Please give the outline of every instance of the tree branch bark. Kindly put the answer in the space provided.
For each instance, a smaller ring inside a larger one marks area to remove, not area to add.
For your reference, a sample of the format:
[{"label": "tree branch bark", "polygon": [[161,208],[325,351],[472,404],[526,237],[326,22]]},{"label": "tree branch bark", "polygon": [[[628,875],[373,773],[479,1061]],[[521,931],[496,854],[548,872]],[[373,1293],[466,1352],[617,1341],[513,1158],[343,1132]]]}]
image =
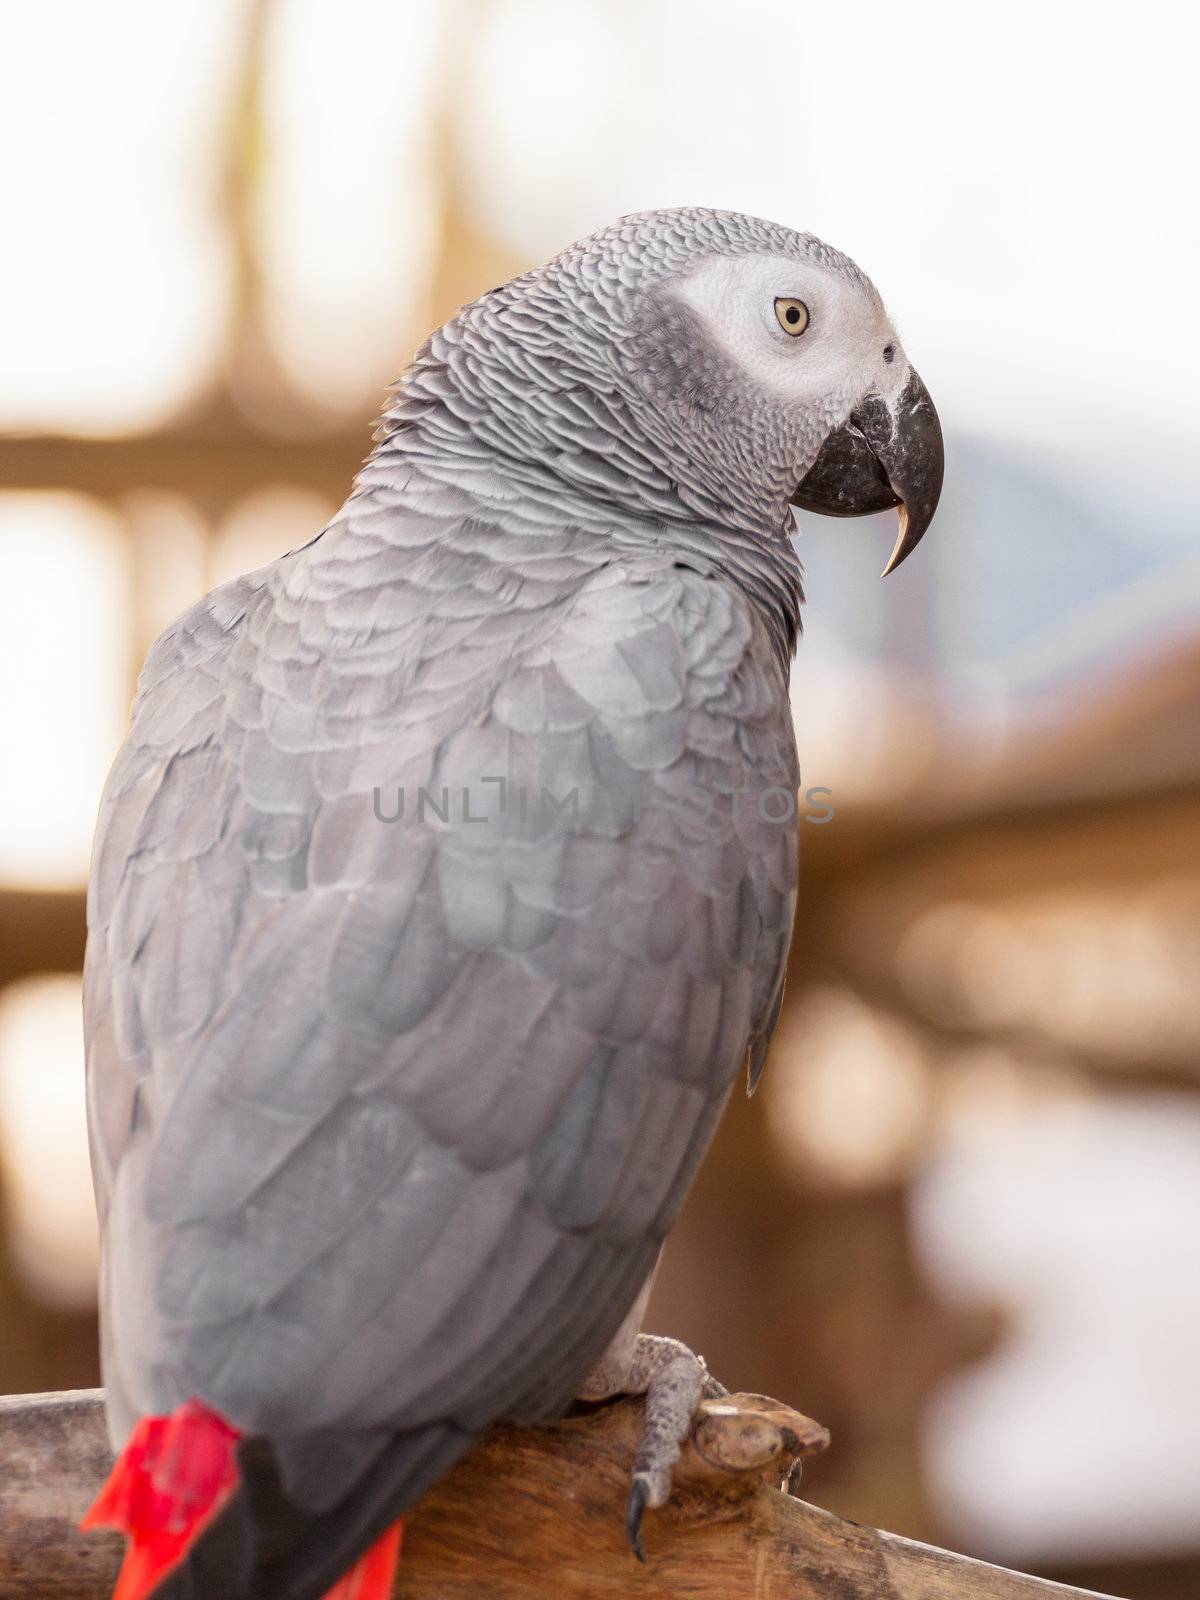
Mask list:
[{"label": "tree branch bark", "polygon": [[[783,1493],[777,1486],[797,1459],[825,1447],[828,1436],[818,1424],[761,1396],[739,1395],[703,1404],[681,1458],[671,1501],[662,1511],[646,1513],[646,1565],[638,1565],[625,1542],[622,1511],[642,1416],[639,1401],[620,1401],[542,1428],[497,1427],[408,1515],[395,1600],[683,1600],[1070,1600],[1097,1600],[1090,1592],[1053,1584],[855,1525]],[[121,1541],[114,1536],[80,1535],[75,1527],[111,1465],[98,1390],[0,1399],[0,1600],[107,1600],[120,1561]]]}]

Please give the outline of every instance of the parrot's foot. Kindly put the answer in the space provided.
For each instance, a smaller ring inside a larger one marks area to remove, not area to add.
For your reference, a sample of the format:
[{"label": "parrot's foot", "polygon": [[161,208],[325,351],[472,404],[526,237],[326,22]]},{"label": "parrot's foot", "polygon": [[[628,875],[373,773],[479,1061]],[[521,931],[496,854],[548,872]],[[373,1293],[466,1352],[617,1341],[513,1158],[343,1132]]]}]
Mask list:
[{"label": "parrot's foot", "polygon": [[619,1373],[608,1359],[594,1373],[584,1394],[589,1397],[612,1393],[645,1394],[645,1419],[626,1505],[626,1531],[635,1556],[644,1561],[641,1539],[642,1518],[647,1507],[656,1508],[664,1505],[671,1491],[673,1470],[701,1399],[722,1397],[728,1392],[709,1373],[702,1359],[677,1340],[639,1333],[629,1358]]}]

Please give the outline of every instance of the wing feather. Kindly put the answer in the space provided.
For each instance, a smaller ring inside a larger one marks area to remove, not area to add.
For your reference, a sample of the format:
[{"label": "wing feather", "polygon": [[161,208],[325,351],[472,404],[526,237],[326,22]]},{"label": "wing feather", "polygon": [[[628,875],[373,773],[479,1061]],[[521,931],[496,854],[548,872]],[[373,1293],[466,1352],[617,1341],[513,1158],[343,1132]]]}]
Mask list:
[{"label": "wing feather", "polygon": [[151,653],[129,740],[111,777],[98,833],[88,967],[89,1094],[106,1257],[105,1344],[128,1409],[163,1410],[198,1394],[248,1431],[296,1441],[293,1468],[303,1478],[306,1441],[331,1428],[401,1432],[436,1422],[468,1434],[498,1415],[541,1416],[562,1409],[619,1324],[650,1269],[752,1038],[771,1025],[790,925],[795,833],[756,814],[755,787],[795,784],[785,673],[749,603],[721,580],[655,561],[645,571],[540,523],[505,566],[494,559],[506,535],[474,518],[386,517],[370,503],[299,553],[220,590],[182,619]]}]

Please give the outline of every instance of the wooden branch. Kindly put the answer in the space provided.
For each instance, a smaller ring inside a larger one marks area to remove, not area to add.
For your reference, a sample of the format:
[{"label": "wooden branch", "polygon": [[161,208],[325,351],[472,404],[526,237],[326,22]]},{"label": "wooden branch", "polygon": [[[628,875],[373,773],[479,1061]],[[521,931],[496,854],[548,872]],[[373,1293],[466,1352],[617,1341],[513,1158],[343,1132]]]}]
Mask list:
[{"label": "wooden branch", "polygon": [[[704,1403],[676,1472],[676,1491],[667,1507],[645,1517],[646,1565],[638,1565],[625,1542],[622,1511],[641,1420],[641,1404],[627,1399],[539,1429],[497,1428],[407,1516],[397,1600],[678,1600],[1039,1600],[1096,1600],[1089,1592],[1045,1582],[849,1523],[775,1488],[798,1458],[823,1448],[829,1438],[819,1425],[761,1396],[738,1395]],[[98,1390],[0,1399],[0,1600],[107,1600],[120,1560],[119,1538],[77,1534],[76,1523],[108,1471],[110,1461]]]}]

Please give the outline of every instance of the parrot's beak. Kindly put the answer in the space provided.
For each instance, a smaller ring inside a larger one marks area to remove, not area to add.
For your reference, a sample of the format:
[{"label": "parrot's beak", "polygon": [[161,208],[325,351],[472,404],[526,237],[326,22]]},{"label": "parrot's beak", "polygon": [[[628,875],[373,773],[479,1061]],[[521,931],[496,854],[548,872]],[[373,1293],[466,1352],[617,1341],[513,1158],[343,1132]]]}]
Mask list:
[{"label": "parrot's beak", "polygon": [[936,512],[943,480],[944,452],[940,422],[928,391],[916,371],[910,371],[909,381],[892,406],[877,394],[868,395],[852,412],[847,422],[828,436],[818,456],[792,498],[792,504],[802,509],[833,516],[857,516],[899,507],[899,534],[882,575],[892,572],[918,544]]}]

